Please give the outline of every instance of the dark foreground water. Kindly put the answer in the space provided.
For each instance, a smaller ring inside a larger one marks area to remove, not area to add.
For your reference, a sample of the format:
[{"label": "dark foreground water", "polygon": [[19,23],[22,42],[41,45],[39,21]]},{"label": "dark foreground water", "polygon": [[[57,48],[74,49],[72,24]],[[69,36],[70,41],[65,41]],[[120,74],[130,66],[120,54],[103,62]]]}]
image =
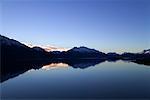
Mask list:
[{"label": "dark foreground water", "polygon": [[150,98],[150,66],[143,65],[139,65],[131,62],[125,62],[121,61],[113,62],[106,62],[108,61],[101,63],[94,66],[90,66],[87,64],[82,64],[74,65],[74,67],[72,67],[66,64],[62,63],[53,63],[49,65],[44,66],[40,69],[36,70],[32,69],[16,77],[7,80],[1,83],[1,95],[2,99],[45,99],[50,98],[54,99],[59,98],[91,98],[92,99],[101,98]]}]

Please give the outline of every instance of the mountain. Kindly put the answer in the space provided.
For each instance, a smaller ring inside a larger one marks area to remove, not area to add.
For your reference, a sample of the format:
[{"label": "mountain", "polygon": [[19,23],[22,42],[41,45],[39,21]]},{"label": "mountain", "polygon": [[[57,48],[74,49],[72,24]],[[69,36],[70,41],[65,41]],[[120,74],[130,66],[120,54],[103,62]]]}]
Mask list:
[{"label": "mountain", "polygon": [[22,43],[31,48],[35,47],[39,47],[43,49],[48,52],[59,51],[66,51],[70,49],[67,48],[59,47],[48,45],[35,45],[26,43]]},{"label": "mountain", "polygon": [[100,52],[94,49],[92,49],[82,46],[80,47],[75,47],[69,50],[68,51],[68,52],[72,52],[85,53],[98,53]]},{"label": "mountain", "polygon": [[[42,64],[45,60],[49,60],[50,59],[50,55],[45,51],[41,49],[36,47],[37,48],[30,48],[27,46],[13,39],[10,39],[4,36],[1,36],[0,34],[0,46],[1,50],[0,48],[1,56],[1,71],[2,75],[9,74],[17,71],[20,70],[22,71],[26,69],[30,69],[29,68],[28,64],[37,62],[39,63],[41,62]],[[19,65],[21,64],[21,66],[17,66]],[[22,65],[23,64],[25,65]]]},{"label": "mountain", "polygon": [[150,65],[150,49],[146,50],[143,50],[142,53],[139,53],[135,54],[135,58],[136,56],[135,61],[132,61],[139,64],[141,64]]},{"label": "mountain", "polygon": [[126,53],[126,52],[121,55],[122,58],[126,60],[126,59],[129,60],[142,59],[146,59],[150,57],[150,49],[146,50],[141,51],[143,52],[137,53]]},{"label": "mountain", "polygon": [[47,52],[42,49],[43,48],[37,47],[29,48],[29,47],[15,40],[11,39],[8,38],[0,35],[0,41],[1,53],[1,57],[4,59],[1,59],[5,62],[6,60],[8,64],[8,61],[21,61],[34,60],[43,58],[47,58],[49,57]]},{"label": "mountain", "polygon": [[53,63],[61,62],[66,63],[71,66],[75,68],[85,68],[89,66],[94,66],[94,65],[107,60],[110,61],[123,60],[127,60],[131,61],[135,63],[141,64],[150,65],[150,49],[146,50],[141,51],[143,52],[137,53],[125,53],[121,54],[121,55],[114,52],[108,53],[106,54],[97,50],[88,48],[83,46],[79,47],[75,47],[69,50],[65,51],[52,51],[48,52],[48,51],[42,48],[37,46],[31,47],[25,45],[13,39],[10,39],[4,36],[0,35],[0,55],[1,59],[0,61],[1,73],[0,77],[1,81],[3,81],[9,79],[10,77],[14,77],[30,69],[36,69],[40,68],[44,65],[46,64]]},{"label": "mountain", "polygon": [[46,52],[45,49],[44,49],[40,47],[36,46],[31,48],[33,49],[40,52]]},{"label": "mountain", "polygon": [[109,52],[111,53],[107,53],[107,59],[111,61],[115,61],[121,59],[121,55],[114,52]]},{"label": "mountain", "polygon": [[40,47],[36,46],[31,48],[13,39],[10,39],[4,36],[1,36],[0,34],[0,38],[1,56],[1,61],[2,65],[9,65],[17,62],[28,63],[35,61],[35,62],[38,61],[50,60],[57,59],[97,59],[114,60],[122,59],[123,60],[129,60],[136,61],[149,62],[150,54],[150,49],[146,50],[144,50],[140,53],[124,53],[120,55],[114,52],[108,53],[106,54],[97,50],[88,48],[83,46],[79,47],[75,47],[69,50],[65,51],[54,51],[48,52],[44,49]]},{"label": "mountain", "polygon": [[122,60],[132,60],[136,59],[136,55],[137,54],[133,53],[126,52],[122,54],[121,55]]},{"label": "mountain", "polygon": [[123,60],[127,60],[140,64],[150,65],[150,49],[146,50],[141,51],[143,52],[137,53],[125,53],[121,54],[121,59]]},{"label": "mountain", "polygon": [[48,53],[52,56],[51,57],[56,59],[58,58],[61,59],[59,58],[64,59],[105,59],[106,58],[106,54],[98,51],[99,50],[92,49],[82,46],[80,47],[75,47],[67,51],[56,51],[50,52]]},{"label": "mountain", "polygon": [[148,50],[143,50],[142,54],[150,54],[150,49],[146,49]]},{"label": "mountain", "polygon": [[87,47],[82,46],[80,47],[75,47],[71,49],[66,52],[63,52],[66,58],[72,59],[73,58],[77,58],[84,59],[82,58],[91,59],[105,59],[106,58],[106,54],[94,49],[87,48]]},{"label": "mountain", "polygon": [[1,36],[0,34],[0,39],[1,55],[1,59],[2,65],[4,65],[21,62],[26,63],[36,61],[49,59],[53,58],[55,59],[59,58],[70,59],[77,59],[86,58],[90,59],[97,58],[95,59],[105,58],[106,56],[106,54],[98,51],[94,49],[92,49],[85,47],[75,47],[67,51],[56,51],[48,52],[44,49],[40,47],[36,46],[31,48],[30,47],[23,44],[13,39],[10,39],[4,36]]}]

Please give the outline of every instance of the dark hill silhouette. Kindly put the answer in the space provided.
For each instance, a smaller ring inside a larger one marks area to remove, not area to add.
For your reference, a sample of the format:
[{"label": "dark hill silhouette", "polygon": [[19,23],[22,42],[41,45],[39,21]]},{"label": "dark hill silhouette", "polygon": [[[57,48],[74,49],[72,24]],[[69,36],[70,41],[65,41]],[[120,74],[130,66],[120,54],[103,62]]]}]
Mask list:
[{"label": "dark hill silhouette", "polygon": [[[37,50],[37,47],[31,48],[30,48],[27,46],[15,40],[7,38],[8,37],[0,36],[0,39],[1,43],[0,41],[1,53],[1,57],[2,59],[3,57],[2,62],[4,62],[4,64],[7,64],[10,60],[10,62],[15,61],[24,61],[35,60],[39,60],[40,58],[44,59],[42,58],[49,58],[49,57],[48,53],[44,50],[43,51],[41,47],[39,52],[39,50]],[[42,51],[44,52],[41,52]]]},{"label": "dark hill silhouette", "polygon": [[75,68],[86,68],[89,66],[97,64],[106,60],[111,61],[122,60],[126,60],[131,61],[135,63],[141,64],[150,65],[150,49],[146,50],[141,51],[143,52],[137,53],[125,53],[121,54],[121,55],[114,52],[115,53],[108,53],[106,54],[97,50],[88,48],[83,46],[79,47],[75,47],[67,51],[63,51],[63,52],[58,51],[48,52],[43,49],[39,47],[35,47],[31,48],[13,39],[10,39],[4,36],[1,36],[0,34],[0,46],[1,58],[0,62],[1,68],[1,73],[0,78],[3,79],[7,79],[6,75],[7,76],[11,76],[12,77],[17,75],[19,75],[15,73],[22,73],[30,69],[35,68],[35,69],[38,68],[47,63],[60,62],[66,63],[71,66]]},{"label": "dark hill silhouette", "polygon": [[91,58],[97,59],[95,58],[100,59],[105,59],[106,58],[106,54],[94,49],[87,48],[87,47],[82,46],[80,47],[75,47],[71,49],[66,52],[67,58],[71,58],[69,59],[74,58],[81,58],[79,59],[84,58],[90,58],[93,59]]},{"label": "dark hill silhouette", "polygon": [[140,53],[124,53],[121,55],[121,59],[124,60],[128,60],[139,64],[150,65],[150,49],[146,50],[144,50]]},{"label": "dark hill silhouette", "polygon": [[67,51],[63,51],[63,52],[58,51],[50,52],[50,54],[53,58],[57,58],[72,59],[106,59],[107,55],[104,53],[97,50],[88,48],[83,46],[79,47],[75,47]]},{"label": "dark hill silhouette", "polygon": [[121,55],[114,52],[109,52],[111,53],[107,53],[107,60],[114,61],[121,59]]},{"label": "dark hill silhouette", "polygon": [[44,52],[38,51],[28,47],[25,45],[15,40],[7,38],[8,37],[0,36],[0,44],[1,50],[0,48],[1,56],[1,73],[2,75],[6,75],[10,73],[11,72],[18,70],[23,70],[28,68],[30,66],[13,66],[19,63],[25,64],[29,63],[38,62],[42,62],[46,60],[49,60],[50,58],[49,54],[46,52]]}]

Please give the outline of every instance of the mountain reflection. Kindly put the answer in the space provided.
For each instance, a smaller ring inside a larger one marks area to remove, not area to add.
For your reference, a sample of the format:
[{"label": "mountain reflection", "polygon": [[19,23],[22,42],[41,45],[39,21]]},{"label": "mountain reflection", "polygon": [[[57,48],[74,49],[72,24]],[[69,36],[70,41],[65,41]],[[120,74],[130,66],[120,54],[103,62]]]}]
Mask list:
[{"label": "mountain reflection", "polygon": [[50,70],[48,69],[62,68],[66,68],[70,66],[70,67],[84,69],[89,67],[94,66],[105,61],[105,60],[91,59],[79,59],[81,60],[77,59],[79,60],[75,59],[77,60],[73,59],[75,60],[64,60],[64,62],[51,63],[47,65],[45,65],[40,69]]},{"label": "mountain reflection", "polygon": [[[10,64],[9,64],[4,67],[6,69],[3,69],[0,77],[1,79],[0,81],[2,82],[7,80],[11,78],[17,77],[18,75],[23,74],[23,73],[32,69],[41,69],[39,68],[46,70],[57,68],[66,68],[70,66],[70,67],[83,69],[87,68],[91,66],[95,66],[95,65],[103,62],[106,60],[94,59],[64,59],[62,60],[57,60],[41,62],[33,62],[29,64],[27,63],[28,64],[24,63]],[[12,66],[16,66],[14,67],[12,69]]]},{"label": "mountain reflection", "polygon": [[100,63],[105,62],[105,60],[99,59],[80,59],[76,60],[71,60],[67,62],[66,63],[71,66],[71,67],[76,68],[84,69],[89,67],[94,66]]},{"label": "mountain reflection", "polygon": [[69,65],[64,63],[50,63],[52,64],[45,65],[40,69],[42,69],[46,70],[58,68],[65,68],[69,67]]},{"label": "mountain reflection", "polygon": [[[94,66],[101,63],[105,62],[106,60],[100,59],[63,59],[59,60],[57,59],[53,59],[55,60],[48,61],[44,61],[38,62],[40,61],[29,63],[31,64],[27,63],[22,63],[8,64],[3,67],[5,69],[2,69],[0,77],[0,80],[1,78],[0,82],[3,82],[11,78],[17,77],[18,75],[23,74],[23,73],[32,69],[41,69],[48,70],[58,68],[68,68],[69,66],[73,68],[78,68],[83,69]],[[117,60],[107,60],[109,62],[114,62]]]},{"label": "mountain reflection", "polygon": [[32,69],[39,69],[43,66],[50,63],[50,61],[36,61],[38,62],[26,63],[20,63],[22,62],[14,63],[7,63],[5,66],[4,64],[1,70],[0,81],[1,82],[5,81],[11,78],[17,77],[18,75],[23,74],[23,73]]}]

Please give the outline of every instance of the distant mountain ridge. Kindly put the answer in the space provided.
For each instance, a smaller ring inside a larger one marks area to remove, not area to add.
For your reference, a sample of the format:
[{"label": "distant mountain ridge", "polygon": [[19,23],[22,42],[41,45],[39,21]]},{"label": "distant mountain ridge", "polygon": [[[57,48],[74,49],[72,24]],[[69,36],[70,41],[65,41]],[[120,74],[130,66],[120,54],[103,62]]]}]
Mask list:
[{"label": "distant mountain ridge", "polygon": [[87,47],[82,46],[80,47],[75,47],[67,51],[69,52],[73,52],[86,53],[99,53],[99,51],[94,49],[87,48]]},{"label": "distant mountain ridge", "polygon": [[95,58],[101,58],[101,59],[106,57],[106,54],[97,50],[88,48],[83,46],[79,47],[75,47],[67,51],[66,54],[68,58],[92,58],[90,59]]},{"label": "distant mountain ridge", "polygon": [[0,42],[2,63],[6,63],[16,61],[27,61],[32,60],[30,61],[37,60],[41,60],[46,59],[48,60],[61,58],[62,59],[97,59],[116,60],[120,59],[125,60],[134,60],[138,61],[138,60],[142,61],[143,60],[148,62],[149,64],[150,53],[150,49],[146,50],[144,50],[140,53],[128,53],[118,54],[114,52],[110,53],[112,52],[106,54],[97,50],[88,48],[83,46],[79,47],[75,47],[66,51],[54,51],[48,52],[40,47],[33,47],[31,48],[13,39],[10,39],[4,36],[1,36],[0,34],[0,38],[1,44]]},{"label": "distant mountain ridge", "polygon": [[48,45],[34,45],[26,43],[22,43],[31,48],[35,47],[39,47],[43,49],[48,52],[55,51],[66,51],[70,49],[68,48],[59,47]]},{"label": "distant mountain ridge", "polygon": [[48,53],[46,52],[37,51],[37,50],[30,48],[27,46],[15,40],[7,38],[8,37],[2,36],[0,34],[0,46],[1,50],[0,48],[1,56],[1,65],[2,73],[8,72],[7,71],[8,69],[14,71],[12,70],[20,69],[24,69],[20,67],[13,67],[11,68],[10,66],[17,63],[19,64],[20,63],[32,63],[30,62],[45,60],[50,58]]},{"label": "distant mountain ridge", "polygon": [[31,48],[13,39],[10,39],[4,36],[1,36],[0,34],[0,44],[1,60],[0,64],[1,70],[1,74],[0,78],[2,78],[2,80],[5,80],[9,78],[6,76],[13,77],[19,74],[15,74],[18,73],[22,73],[28,70],[33,68],[37,68],[42,67],[42,65],[50,63],[54,63],[61,62],[66,63],[69,65],[70,65],[75,68],[85,68],[91,65],[95,66],[94,65],[107,60],[107,61],[126,60],[134,62],[140,64],[150,65],[150,49],[146,50],[141,51],[143,52],[137,53],[128,53],[118,54],[114,52],[107,53],[107,54],[94,49],[91,49],[83,46],[79,47],[75,47],[67,51],[54,51],[48,52],[40,47],[36,46]]},{"label": "distant mountain ridge", "polygon": [[150,54],[150,49],[146,49],[148,50],[145,50],[141,53],[146,54]]}]

